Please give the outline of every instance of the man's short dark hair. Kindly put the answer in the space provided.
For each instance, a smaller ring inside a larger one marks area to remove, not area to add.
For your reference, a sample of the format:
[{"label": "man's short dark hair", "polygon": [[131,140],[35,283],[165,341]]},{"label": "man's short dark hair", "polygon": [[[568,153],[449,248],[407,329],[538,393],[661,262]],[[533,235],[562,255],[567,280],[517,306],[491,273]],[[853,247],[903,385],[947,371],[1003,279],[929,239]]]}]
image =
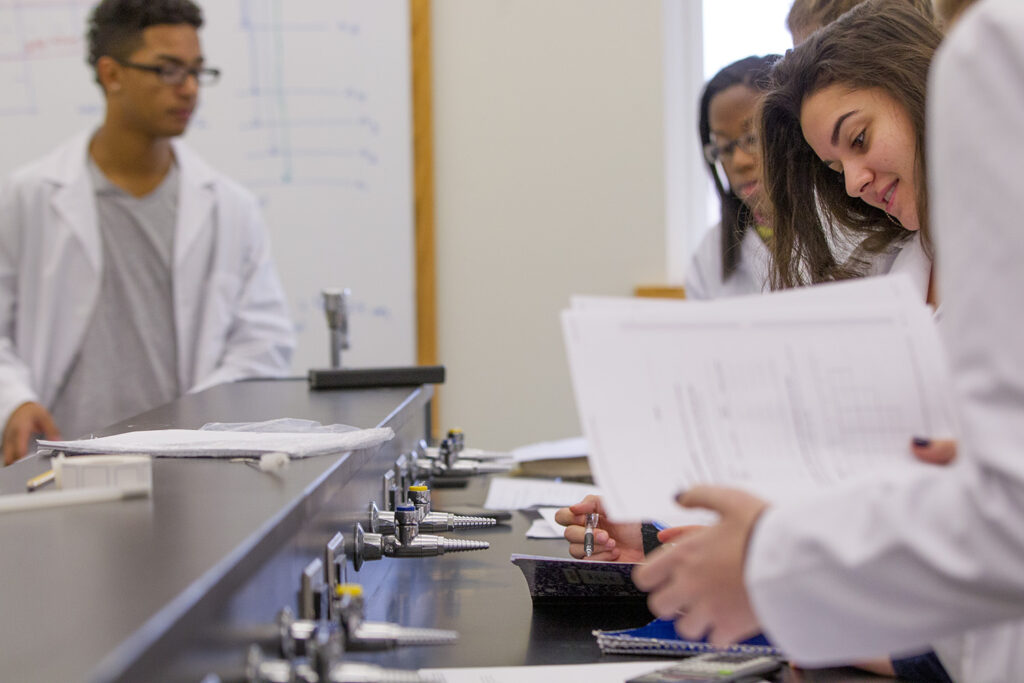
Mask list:
[{"label": "man's short dark hair", "polygon": [[90,16],[87,35],[88,49],[87,62],[94,68],[101,57],[110,56],[120,60],[125,60],[142,45],[142,32],[150,26],[168,24],[188,24],[199,30],[203,23],[202,10],[190,0],[102,0],[93,10]]}]

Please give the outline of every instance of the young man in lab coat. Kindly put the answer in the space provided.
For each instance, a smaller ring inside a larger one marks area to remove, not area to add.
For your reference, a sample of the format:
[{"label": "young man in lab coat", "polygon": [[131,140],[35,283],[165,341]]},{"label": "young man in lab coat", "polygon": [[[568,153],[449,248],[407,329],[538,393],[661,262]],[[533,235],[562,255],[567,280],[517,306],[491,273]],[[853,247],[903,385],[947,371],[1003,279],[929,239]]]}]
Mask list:
[{"label": "young man in lab coat", "polygon": [[846,487],[814,502],[769,508],[743,491],[698,486],[681,497],[685,505],[711,508],[722,514],[720,523],[683,539],[635,572],[638,585],[652,591],[649,603],[655,613],[666,617],[685,611],[676,626],[687,636],[710,632],[717,642],[733,640],[761,627],[795,660],[812,665],[848,661],[886,650],[911,650],[932,642],[955,680],[979,682],[1018,680],[1024,667],[1024,626],[1011,620],[1024,618],[1024,329],[1020,313],[1020,293],[1024,287],[1024,236],[1013,198],[1024,142],[1016,133],[1024,116],[1024,5],[1017,0],[983,0],[967,11],[937,55],[930,83],[928,119],[930,181],[946,346],[954,373],[961,423],[957,465],[905,478],[883,477]]},{"label": "young man in lab coat", "polygon": [[76,137],[45,157],[14,173],[0,192],[0,416],[5,464],[25,455],[31,435],[76,437],[213,384],[257,376],[279,376],[287,372],[295,339],[282,290],[270,256],[267,232],[254,195],[208,166],[177,138],[186,131],[203,85],[214,82],[219,74],[205,65],[200,45],[201,10],[189,0],[103,0],[94,10],[89,27],[89,59],[106,100],[106,116],[99,129]]}]

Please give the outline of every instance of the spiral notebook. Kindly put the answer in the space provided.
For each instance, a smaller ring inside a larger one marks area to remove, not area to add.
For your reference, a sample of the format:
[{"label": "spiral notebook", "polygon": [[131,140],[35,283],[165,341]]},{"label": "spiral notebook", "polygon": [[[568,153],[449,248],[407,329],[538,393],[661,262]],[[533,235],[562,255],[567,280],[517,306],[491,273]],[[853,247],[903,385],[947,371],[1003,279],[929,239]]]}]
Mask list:
[{"label": "spiral notebook", "polygon": [[725,648],[715,647],[705,640],[697,641],[683,640],[676,632],[672,621],[657,619],[641,627],[627,630],[608,631],[596,630],[592,632],[603,654],[629,654],[675,656],[682,656],[706,652],[725,652],[782,656],[781,652],[775,648],[762,634]]}]

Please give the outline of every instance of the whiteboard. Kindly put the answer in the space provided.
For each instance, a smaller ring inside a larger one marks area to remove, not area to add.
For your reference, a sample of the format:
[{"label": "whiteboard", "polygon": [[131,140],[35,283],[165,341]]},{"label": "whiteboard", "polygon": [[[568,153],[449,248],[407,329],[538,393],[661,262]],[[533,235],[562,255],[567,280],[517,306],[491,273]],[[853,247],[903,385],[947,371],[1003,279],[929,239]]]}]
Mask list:
[{"label": "whiteboard", "polygon": [[[349,327],[352,349],[342,356],[344,365],[407,365],[416,362],[412,123],[409,1],[405,0],[207,0],[201,3],[206,23],[199,34],[208,65],[222,69],[221,82],[202,91],[199,107],[185,138],[207,161],[251,189],[260,199],[272,238],[274,255],[299,337],[293,368],[297,372],[328,365],[327,326],[320,299],[321,288],[351,287]],[[46,152],[78,131],[99,126],[104,112],[102,96],[85,61],[85,22],[95,0],[0,0],[0,173],[5,174]]]}]

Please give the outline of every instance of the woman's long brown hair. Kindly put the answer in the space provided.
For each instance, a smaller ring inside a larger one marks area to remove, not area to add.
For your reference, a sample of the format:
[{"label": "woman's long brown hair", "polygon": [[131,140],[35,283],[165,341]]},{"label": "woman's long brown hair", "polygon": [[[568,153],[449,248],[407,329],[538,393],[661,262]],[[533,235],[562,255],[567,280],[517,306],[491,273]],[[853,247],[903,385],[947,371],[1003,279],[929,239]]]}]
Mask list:
[{"label": "woman's long brown hair", "polygon": [[813,35],[808,41],[788,52],[772,71],[772,88],[762,101],[760,118],[763,172],[773,237],[772,288],[782,288],[864,275],[871,257],[910,235],[885,212],[847,194],[842,176],[826,167],[803,137],[800,121],[801,106],[807,97],[835,83],[851,89],[881,89],[905,109],[916,135],[917,208],[923,238],[928,248],[927,181],[925,166],[925,108],[928,67],[942,36],[932,21],[904,2],[893,0],[868,0]]}]

